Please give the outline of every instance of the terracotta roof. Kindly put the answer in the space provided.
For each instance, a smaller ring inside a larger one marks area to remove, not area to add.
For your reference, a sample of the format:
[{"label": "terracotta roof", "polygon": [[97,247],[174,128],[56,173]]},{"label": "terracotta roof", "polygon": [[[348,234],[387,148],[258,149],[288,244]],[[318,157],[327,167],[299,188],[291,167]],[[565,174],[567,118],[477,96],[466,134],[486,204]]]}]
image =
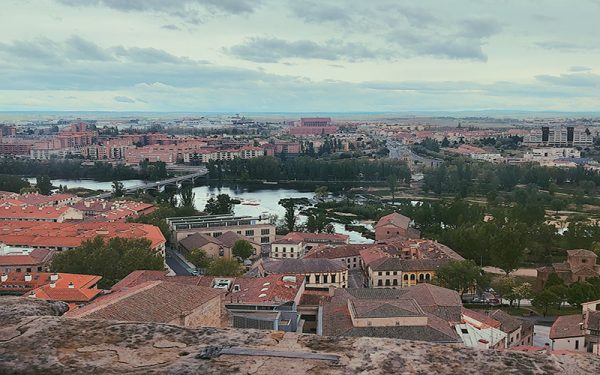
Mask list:
[{"label": "terracotta roof", "polygon": [[[431,291],[427,288],[417,286],[399,289],[336,289],[333,297],[329,303],[324,303],[323,310],[323,335],[338,336],[354,336],[385,337],[419,341],[438,342],[458,342],[459,338],[450,323],[454,320],[449,320],[444,316],[435,315],[441,310],[430,305],[436,298],[431,294],[443,294],[436,290]],[[427,325],[399,326],[393,325],[382,327],[354,327],[350,315],[347,300],[357,301],[368,310],[374,301],[376,306],[382,306],[382,311],[375,307],[373,312],[368,314],[379,316],[391,316],[402,313],[399,309],[406,307],[409,301],[413,301],[427,318]],[[456,292],[447,291],[451,294],[456,294],[457,298],[439,298],[441,302],[455,304],[458,309],[458,313],[460,317],[460,298]],[[441,308],[446,306],[434,306]]]},{"label": "terracotta roof", "polygon": [[332,242],[340,242],[345,243],[349,240],[349,236],[344,234],[328,233],[321,233],[299,232],[291,232],[286,235],[282,238],[288,239],[297,240],[304,242],[325,242],[323,243]]},{"label": "terracotta roof", "polygon": [[[302,285],[304,282],[304,277],[289,276],[278,274],[274,274],[265,277],[253,278],[248,277],[236,278],[233,283],[233,287],[226,297],[226,301],[232,303],[252,304],[263,303],[268,303],[279,304],[295,300],[302,289]],[[236,285],[239,286],[239,291],[236,291]]]},{"label": "terracotta roof", "polygon": [[375,225],[376,228],[381,226],[388,225],[392,225],[403,228],[407,229],[410,225],[411,219],[405,216],[395,212],[382,217],[381,217]]},{"label": "terracotta roof", "polygon": [[134,287],[140,284],[150,281],[166,281],[176,283],[199,286],[212,287],[212,285],[214,278],[210,276],[168,276],[167,272],[163,271],[149,270],[137,270],[132,272],[123,279],[111,287],[112,292]]},{"label": "terracotta roof", "polygon": [[501,322],[490,317],[487,314],[469,309],[463,307],[461,310],[462,315],[467,317],[477,322],[482,323],[476,328],[488,328],[486,327],[500,328]]},{"label": "terracotta roof", "polygon": [[567,253],[568,257],[575,256],[581,256],[597,258],[597,255],[593,252],[589,250],[583,249],[573,249],[571,250],[567,250]]},{"label": "terracotta roof", "polygon": [[580,324],[584,322],[581,314],[575,314],[573,315],[559,316],[554,323],[551,328],[549,334],[549,339],[556,339],[574,337],[584,336],[586,332],[582,330]]},{"label": "terracotta roof", "polygon": [[128,223],[65,223],[22,221],[5,221],[0,227],[0,241],[9,245],[14,245],[42,247],[76,247],[86,240],[90,240],[98,236],[110,238],[118,237],[127,238],[145,238],[150,240],[153,248],[163,245],[166,241],[159,228],[148,224]]},{"label": "terracotta roof", "polygon": [[77,198],[77,196],[70,194],[63,194],[45,195],[33,193],[31,194],[26,194],[18,196],[16,199],[27,204],[33,205],[52,204],[56,202],[71,200]]},{"label": "terracotta roof", "polygon": [[232,231],[228,231],[223,233],[219,236],[217,238],[223,245],[229,248],[233,248],[233,247],[238,240],[244,240],[256,245],[252,240],[247,237],[244,236]]},{"label": "terracotta roof", "polygon": [[379,318],[402,317],[426,316],[426,315],[416,302],[415,300],[409,299],[387,300],[371,300],[351,300],[351,305],[355,311],[355,316],[359,318]]},{"label": "terracotta roof", "polygon": [[189,251],[199,248],[208,244],[213,243],[220,246],[223,245],[221,241],[214,237],[201,233],[196,233],[186,237],[179,241],[179,245],[185,249]]},{"label": "terracotta roof", "polygon": [[320,258],[335,259],[351,257],[360,256],[360,251],[367,248],[373,246],[369,244],[347,244],[343,245],[333,246],[324,245],[318,246],[310,250],[303,258]]},{"label": "terracotta roof", "polygon": [[96,288],[96,284],[103,278],[101,276],[91,275],[86,275],[62,273],[58,273],[58,279],[53,285],[50,280],[45,284],[31,291],[31,295],[35,295],[35,297],[46,300],[70,302],[88,302],[94,298],[103,291]]},{"label": "terracotta roof", "polygon": [[116,292],[106,295],[83,307],[69,312],[67,316],[71,317],[91,319],[106,319],[124,321],[140,321],[147,322],[168,323],[173,321],[215,298],[219,298],[223,291],[211,288],[160,281],[150,281],[129,289]]},{"label": "terracotta roof", "polygon": [[0,266],[14,266],[18,265],[27,266],[33,266],[37,265],[42,264],[50,260],[51,256],[53,255],[53,251],[46,249],[40,249],[33,249],[29,254],[15,255],[8,255],[0,256]]},{"label": "terracotta roof", "polygon": [[282,260],[271,260],[263,262],[263,266],[266,271],[270,273],[285,274],[304,274],[308,273],[331,272],[345,271],[347,268],[342,261],[327,259],[286,259]]},{"label": "terracotta roof", "polygon": [[21,219],[24,220],[57,220],[70,211],[77,211],[73,208],[68,206],[57,207],[51,206],[40,207],[31,205],[27,205],[23,206],[10,206],[0,207],[0,219],[13,220]]}]

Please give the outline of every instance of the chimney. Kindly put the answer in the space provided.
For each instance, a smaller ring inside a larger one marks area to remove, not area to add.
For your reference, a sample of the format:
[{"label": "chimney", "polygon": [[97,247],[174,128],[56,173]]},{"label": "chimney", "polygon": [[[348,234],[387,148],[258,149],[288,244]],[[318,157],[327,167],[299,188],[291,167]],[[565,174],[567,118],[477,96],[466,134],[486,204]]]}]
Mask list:
[{"label": "chimney", "polygon": [[50,276],[50,281],[54,282],[58,280],[58,274],[56,273],[52,273]]},{"label": "chimney", "polygon": [[8,274],[4,273],[1,276],[0,280],[2,281],[0,282],[6,282],[8,279]]},{"label": "chimney", "polygon": [[74,282],[69,282],[68,287],[69,288],[74,289],[75,287],[73,283]]},{"label": "chimney", "polygon": [[27,282],[31,282],[32,280],[32,275],[30,273],[26,273],[24,277],[24,280]]}]

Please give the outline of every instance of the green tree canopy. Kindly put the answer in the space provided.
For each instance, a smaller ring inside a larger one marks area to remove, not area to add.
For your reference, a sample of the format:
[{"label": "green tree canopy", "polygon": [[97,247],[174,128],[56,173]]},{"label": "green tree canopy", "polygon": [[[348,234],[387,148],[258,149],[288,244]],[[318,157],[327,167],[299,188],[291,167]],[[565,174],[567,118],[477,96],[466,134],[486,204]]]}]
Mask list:
[{"label": "green tree canopy", "polygon": [[253,255],[254,253],[254,248],[249,241],[245,240],[237,240],[232,248],[232,252],[234,256],[240,257],[242,259],[246,259]]},{"label": "green tree canopy", "polygon": [[36,177],[36,187],[39,193],[43,195],[49,195],[51,194],[52,184],[50,179],[48,175],[42,175]]},{"label": "green tree canopy", "polygon": [[210,197],[206,204],[204,210],[207,214],[214,215],[231,214],[233,211],[233,202],[228,194],[220,194],[216,197]]},{"label": "green tree canopy", "polygon": [[461,294],[461,297],[466,292],[473,289],[481,290],[486,288],[490,282],[487,275],[483,274],[481,268],[476,265],[472,260],[465,260],[463,261],[452,261],[445,265],[439,268],[436,274],[436,280],[437,284],[443,287],[454,290]]},{"label": "green tree canopy", "polygon": [[125,193],[125,191],[123,183],[119,181],[113,181],[112,184],[112,196],[113,198],[122,197]]},{"label": "green tree canopy", "polygon": [[164,258],[151,249],[151,242],[144,238],[112,238],[108,240],[98,236],[92,240],[85,241],[79,247],[56,254],[52,259],[51,268],[53,272],[99,275],[103,278],[99,283],[99,287],[108,288],[135,270],[164,270]]},{"label": "green tree canopy", "polygon": [[236,260],[222,257],[220,257],[211,261],[207,271],[207,275],[214,276],[227,276],[232,277],[239,276],[243,274],[244,270],[243,266]]},{"label": "green tree canopy", "polygon": [[210,265],[211,259],[206,253],[204,250],[200,249],[196,248],[198,249],[193,249],[190,253],[186,255],[186,259],[194,265],[195,267],[200,268],[206,268]]}]

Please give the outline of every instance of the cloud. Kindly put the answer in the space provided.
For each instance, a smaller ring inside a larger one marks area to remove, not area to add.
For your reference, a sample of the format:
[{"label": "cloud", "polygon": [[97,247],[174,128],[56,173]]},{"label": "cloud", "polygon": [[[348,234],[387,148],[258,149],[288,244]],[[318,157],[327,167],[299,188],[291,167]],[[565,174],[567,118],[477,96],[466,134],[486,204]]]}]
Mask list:
[{"label": "cloud", "polygon": [[348,24],[352,22],[350,6],[347,3],[346,6],[335,5],[327,2],[323,2],[290,0],[288,4],[293,15],[298,18],[310,23],[316,23],[331,22],[344,24]]},{"label": "cloud", "polygon": [[562,86],[582,88],[591,88],[600,87],[600,75],[589,72],[585,72],[583,73],[573,73],[561,74],[557,76],[553,75],[540,75],[536,76],[537,80],[555,85]]},{"label": "cloud", "polygon": [[188,22],[194,23],[198,23],[201,17],[216,13],[237,15],[252,13],[261,4],[261,0],[54,0],[64,5],[75,7],[104,7],[123,12],[147,12],[163,14],[183,19]]},{"label": "cloud", "polygon": [[569,41],[550,40],[546,41],[542,41],[533,43],[538,47],[549,50],[556,50],[564,52],[571,52],[581,50],[585,50],[593,47],[586,47]]},{"label": "cloud", "polygon": [[115,102],[126,103],[133,103],[137,102],[133,99],[126,96],[116,96],[113,98]]},{"label": "cloud", "polygon": [[592,69],[588,67],[582,66],[573,66],[569,68],[570,73],[571,72],[580,72],[591,71]]},{"label": "cloud", "polygon": [[321,44],[308,40],[287,41],[279,38],[261,37],[249,38],[245,43],[236,45],[226,50],[230,54],[242,59],[257,62],[268,62],[272,63],[291,58],[333,60],[339,60],[356,61],[375,58],[384,56],[385,52],[372,49],[360,44],[354,43],[346,43],[341,41],[331,40]]},{"label": "cloud", "polygon": [[78,36],[70,36],[65,43],[65,50],[66,54],[69,58],[81,60],[88,60],[105,61],[114,60],[114,56],[94,43],[86,40]]},{"label": "cloud", "polygon": [[168,24],[161,26],[161,29],[172,30],[180,30],[180,29],[177,25],[173,24]]}]

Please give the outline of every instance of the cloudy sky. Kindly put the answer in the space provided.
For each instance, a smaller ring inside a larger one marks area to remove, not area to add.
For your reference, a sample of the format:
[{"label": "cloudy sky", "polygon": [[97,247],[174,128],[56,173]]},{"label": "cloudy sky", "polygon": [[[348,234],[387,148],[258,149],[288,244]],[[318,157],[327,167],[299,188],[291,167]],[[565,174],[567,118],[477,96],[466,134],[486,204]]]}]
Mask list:
[{"label": "cloudy sky", "polygon": [[598,35],[600,0],[438,0],[401,1],[397,0],[2,0],[0,11],[0,110],[107,110],[132,111],[333,112],[508,109],[515,110],[600,111],[600,39]]}]

